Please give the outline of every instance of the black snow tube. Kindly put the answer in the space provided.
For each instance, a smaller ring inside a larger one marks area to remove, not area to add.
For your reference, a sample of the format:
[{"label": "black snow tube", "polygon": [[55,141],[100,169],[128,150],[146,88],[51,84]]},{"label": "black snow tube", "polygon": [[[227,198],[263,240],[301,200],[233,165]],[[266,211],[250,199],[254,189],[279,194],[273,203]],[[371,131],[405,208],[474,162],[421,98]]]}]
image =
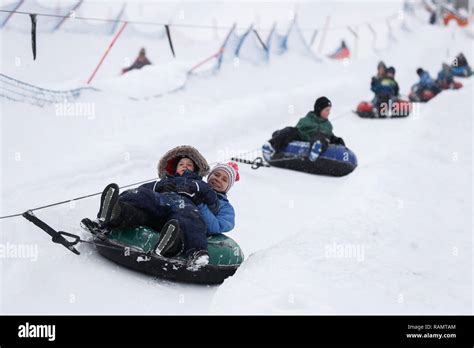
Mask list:
[{"label": "black snow tube", "polygon": [[318,158],[315,162],[311,162],[308,158],[296,159],[289,158],[287,159],[281,159],[273,161],[268,162],[271,166],[299,171],[312,174],[332,176],[339,177],[347,175],[351,173],[356,167],[353,163],[336,161],[332,159],[326,158]]},{"label": "black snow tube", "polygon": [[271,154],[268,149],[268,143],[262,147],[263,156],[270,166],[294,170],[312,174],[325,175],[339,177],[347,175],[353,171],[357,166],[357,156],[349,149],[342,145],[330,144],[324,152],[320,154],[316,160],[312,161],[309,159],[310,145],[308,142],[298,141],[291,141],[282,152],[275,154]]}]

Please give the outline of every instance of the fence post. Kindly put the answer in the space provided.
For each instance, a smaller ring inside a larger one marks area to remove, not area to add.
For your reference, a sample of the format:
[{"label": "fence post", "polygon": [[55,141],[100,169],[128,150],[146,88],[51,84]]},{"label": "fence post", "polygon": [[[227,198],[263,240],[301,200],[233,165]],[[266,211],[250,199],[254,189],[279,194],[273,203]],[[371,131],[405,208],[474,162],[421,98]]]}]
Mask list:
[{"label": "fence post", "polygon": [[386,19],[387,29],[388,27],[388,31],[389,45],[392,41],[394,42],[398,41],[397,40],[393,33],[393,30],[390,22],[391,18],[392,17],[387,17]]},{"label": "fence post", "polygon": [[376,48],[376,40],[377,36],[376,32],[370,23],[367,23],[367,25],[373,36],[372,48],[375,50]]},{"label": "fence post", "polygon": [[87,82],[87,84],[90,84],[91,80],[92,81],[96,74],[106,57],[118,38],[121,34],[125,28],[128,22],[124,22],[120,29],[113,39],[109,45],[107,49],[104,53],[101,59],[90,77]]},{"label": "fence post", "polygon": [[14,13],[14,12],[18,10],[18,9],[24,2],[24,0],[22,0],[12,9],[12,13],[11,11],[1,25],[0,23],[0,28],[4,27],[8,21]]},{"label": "fence post", "polygon": [[254,25],[252,22],[249,27],[245,33],[243,34],[237,47],[235,52],[235,56],[238,57],[239,55],[240,50],[242,45],[244,41],[253,30]]},{"label": "fence post", "polygon": [[315,29],[310,40],[310,42],[309,46],[311,47],[313,44],[316,38],[318,33],[318,29]]},{"label": "fence post", "polygon": [[358,48],[358,26],[355,26],[355,29],[353,29],[349,26],[348,25],[348,30],[353,34],[355,39],[354,46],[354,52],[353,57],[356,58],[357,58]]},{"label": "fence post", "polygon": [[329,24],[330,22],[331,16],[327,16],[326,18],[325,25],[324,24],[321,40],[318,49],[318,54],[320,55],[322,54],[322,50],[323,48],[326,35],[329,28]]},{"label": "fence post", "polygon": [[[66,16],[62,18],[59,22],[52,30],[52,32],[54,32],[60,28],[61,26],[67,19],[71,17],[71,13],[69,16]],[[69,11],[71,12],[75,11],[82,5],[83,1],[84,0],[79,0],[78,3]]]},{"label": "fence post", "polygon": [[123,3],[123,4],[119,13],[115,19],[115,22],[109,34],[111,35],[115,32],[118,25],[123,15],[124,15],[127,4],[128,3]]},{"label": "fence post", "polygon": [[218,62],[217,69],[220,69],[222,62],[222,58],[224,53],[225,47],[230,37],[234,31],[236,29],[237,25],[235,22],[233,25],[226,36],[218,52],[219,53],[217,59],[218,57]]}]

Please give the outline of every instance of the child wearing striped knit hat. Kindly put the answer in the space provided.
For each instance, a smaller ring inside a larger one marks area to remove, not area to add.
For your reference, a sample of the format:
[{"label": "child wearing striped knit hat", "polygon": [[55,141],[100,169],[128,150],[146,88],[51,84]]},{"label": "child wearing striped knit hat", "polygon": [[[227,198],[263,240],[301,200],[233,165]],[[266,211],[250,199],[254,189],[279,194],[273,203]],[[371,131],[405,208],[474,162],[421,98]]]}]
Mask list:
[{"label": "child wearing striped knit hat", "polygon": [[235,212],[227,197],[227,193],[234,184],[236,182],[240,180],[239,169],[237,163],[233,162],[226,163],[220,163],[212,168],[207,178],[208,185],[216,192],[219,203],[219,209],[216,214],[212,213],[205,204],[199,204],[198,207],[200,214],[204,221],[207,227],[207,234],[210,235],[223,233],[232,230],[235,224]]}]

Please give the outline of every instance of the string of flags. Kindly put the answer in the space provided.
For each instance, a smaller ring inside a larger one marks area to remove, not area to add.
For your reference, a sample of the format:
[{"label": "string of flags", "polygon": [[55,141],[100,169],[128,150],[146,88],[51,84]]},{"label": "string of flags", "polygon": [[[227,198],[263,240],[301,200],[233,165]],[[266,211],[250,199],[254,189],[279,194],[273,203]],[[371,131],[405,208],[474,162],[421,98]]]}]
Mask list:
[{"label": "string of flags", "polygon": [[[127,21],[116,19],[115,20],[109,19],[99,18],[79,17],[71,14],[66,16],[61,15],[38,13],[31,13],[13,10],[0,10],[0,12],[4,12],[12,14],[25,14],[29,15],[31,22],[31,38],[33,58],[36,61],[37,49],[36,36],[38,16],[63,18],[62,22],[68,18],[73,18],[76,20],[89,20],[107,22],[126,23],[130,23],[142,25],[150,25],[163,26],[165,30],[173,57],[176,57],[176,55],[171,35],[170,24],[136,21]],[[182,27],[187,27],[221,29],[229,29],[232,27],[199,25],[183,24],[176,23],[171,26]],[[308,30],[312,30],[312,36],[310,42],[314,42],[320,28],[306,28]],[[390,29],[389,21],[398,16],[397,14],[393,14],[380,20],[386,21]],[[323,29],[325,31],[329,30],[329,20],[327,20]],[[265,46],[263,42],[255,29],[253,29],[260,42]],[[351,27],[347,27],[351,33],[355,34],[353,29]],[[370,23],[366,23],[371,30],[373,30]],[[338,27],[330,29],[343,29]],[[301,28],[299,30],[305,30],[305,28]],[[319,44],[322,46],[323,42]],[[356,23],[355,27],[357,27]]]},{"label": "string of flags", "polygon": [[[37,14],[31,14],[31,13],[27,15],[29,15],[31,23],[31,40],[32,48],[33,60],[36,60],[37,47],[36,42],[36,36],[37,18]],[[165,27],[166,33],[170,47],[173,57],[175,58],[176,56],[171,36],[169,24],[165,24],[164,27]],[[125,23],[123,24],[127,23],[129,22],[123,22]]]}]

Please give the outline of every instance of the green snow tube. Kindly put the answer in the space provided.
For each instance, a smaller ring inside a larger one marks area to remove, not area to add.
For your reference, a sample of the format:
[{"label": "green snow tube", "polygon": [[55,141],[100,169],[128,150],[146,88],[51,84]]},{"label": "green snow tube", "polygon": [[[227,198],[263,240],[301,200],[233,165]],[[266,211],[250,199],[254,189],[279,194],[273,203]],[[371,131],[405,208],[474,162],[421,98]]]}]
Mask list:
[{"label": "green snow tube", "polygon": [[160,256],[153,252],[154,248],[157,244],[160,233],[148,227],[138,227],[125,229],[115,229],[105,234],[92,230],[88,230],[94,234],[94,242],[100,254],[126,267],[159,277],[179,281],[206,284],[220,284],[228,277],[233,275],[244,259],[242,251],[237,243],[232,239],[222,234],[210,236],[208,238],[208,250],[210,258],[209,264],[196,271],[190,271],[186,269],[186,259],[183,255],[172,258],[167,258]]}]

